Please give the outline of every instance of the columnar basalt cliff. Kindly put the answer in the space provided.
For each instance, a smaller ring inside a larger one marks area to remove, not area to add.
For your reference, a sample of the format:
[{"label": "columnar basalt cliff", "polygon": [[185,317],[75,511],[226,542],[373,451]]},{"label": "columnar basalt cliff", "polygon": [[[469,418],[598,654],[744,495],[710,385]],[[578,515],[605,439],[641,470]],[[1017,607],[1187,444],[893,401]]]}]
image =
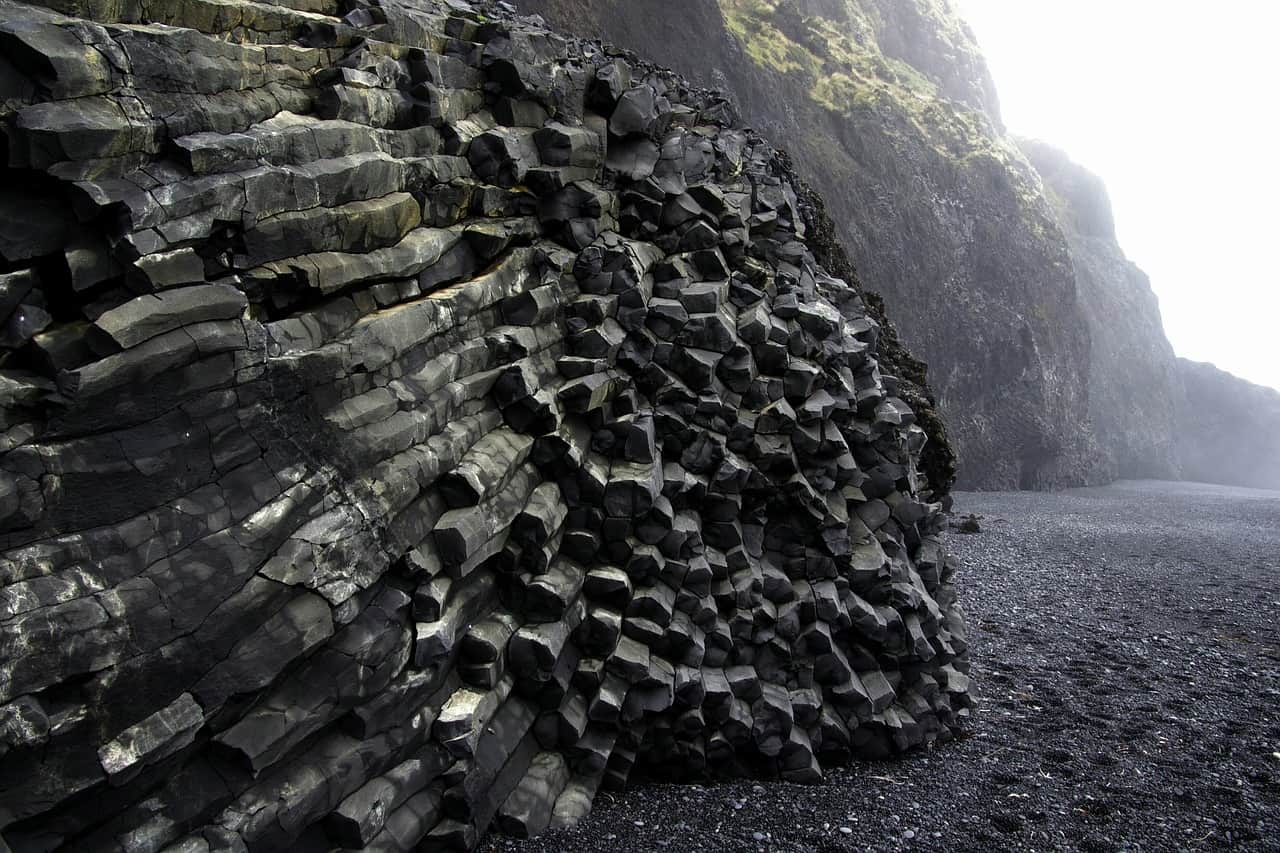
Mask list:
[{"label": "columnar basalt cliff", "polygon": [[906,372],[922,373],[838,273],[847,265],[816,199],[724,100],[653,67],[462,0],[240,2],[52,0],[40,6],[0,0],[2,446],[0,486],[0,835],[14,851],[407,850],[472,848],[489,826],[522,835],[578,819],[601,787],[620,788],[634,770],[676,778],[751,773],[811,782],[829,765],[948,739],[969,711],[965,634],[939,532],[947,454],[935,447],[932,481],[918,470],[929,443],[902,391],[941,432],[921,393],[881,368],[881,345]]}]

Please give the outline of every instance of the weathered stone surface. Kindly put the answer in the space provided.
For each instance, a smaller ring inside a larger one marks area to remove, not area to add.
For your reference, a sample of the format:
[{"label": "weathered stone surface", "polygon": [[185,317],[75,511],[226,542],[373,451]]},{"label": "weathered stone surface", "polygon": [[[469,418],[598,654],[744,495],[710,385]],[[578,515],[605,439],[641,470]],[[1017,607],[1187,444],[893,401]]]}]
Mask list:
[{"label": "weathered stone surface", "polygon": [[0,837],[15,850],[459,849],[475,846],[490,826],[525,835],[581,818],[599,787],[623,787],[632,772],[676,778],[748,772],[807,782],[856,753],[880,754],[948,740],[968,715],[967,648],[940,530],[943,483],[920,473],[929,445],[913,403],[879,365],[883,330],[855,288],[819,260],[788,161],[737,121],[723,100],[643,62],[558,36],[496,4],[405,0],[339,6],[324,0],[263,4],[0,3],[6,75],[1,213],[12,211],[15,186],[33,211],[30,231],[0,228],[4,360],[0,388]]},{"label": "weathered stone surface", "polygon": [[204,722],[203,710],[189,693],[185,693],[166,707],[124,731],[99,749],[99,759],[112,785],[120,785],[139,772],[144,765],[159,761],[190,744]]},{"label": "weathered stone surface", "polygon": [[249,303],[241,290],[228,285],[196,285],[138,297],[118,307],[105,312],[95,320],[93,327],[122,348],[128,348],[156,336],[184,326],[204,321],[238,318]]}]

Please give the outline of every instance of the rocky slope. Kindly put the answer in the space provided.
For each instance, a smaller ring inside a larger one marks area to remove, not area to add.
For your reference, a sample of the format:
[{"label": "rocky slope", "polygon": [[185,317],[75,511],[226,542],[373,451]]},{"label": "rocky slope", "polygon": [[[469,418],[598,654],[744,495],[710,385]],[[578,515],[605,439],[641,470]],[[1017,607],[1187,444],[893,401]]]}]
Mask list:
[{"label": "rocky slope", "polygon": [[1186,479],[1212,483],[1233,484],[1280,491],[1280,392],[1236,377],[1211,365],[1178,358],[1177,370],[1183,393],[1178,409],[1177,430],[1178,453]]},{"label": "rocky slope", "polygon": [[[921,370],[839,273],[847,265],[816,197],[797,182],[787,160],[739,122],[729,103],[670,74],[460,0],[291,0],[273,3],[0,0],[0,309],[0,846],[19,851],[467,850],[491,825],[521,836],[580,818],[598,789],[624,786],[633,768],[662,777],[763,774],[810,782],[835,763],[947,740],[969,712],[967,645],[940,531],[946,465],[902,397]],[[881,370],[882,351],[903,379]]]}]

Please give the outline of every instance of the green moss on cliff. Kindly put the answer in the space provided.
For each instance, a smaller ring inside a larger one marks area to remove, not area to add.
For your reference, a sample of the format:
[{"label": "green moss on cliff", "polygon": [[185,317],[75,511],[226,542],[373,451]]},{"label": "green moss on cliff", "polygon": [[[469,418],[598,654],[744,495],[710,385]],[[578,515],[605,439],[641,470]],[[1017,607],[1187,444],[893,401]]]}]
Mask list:
[{"label": "green moss on cliff", "polygon": [[[1052,236],[1053,220],[1045,215],[1042,186],[1020,151],[999,132],[984,113],[944,96],[935,82],[919,69],[882,51],[876,36],[886,26],[877,0],[847,0],[845,20],[800,13],[804,5],[780,0],[718,0],[730,30],[754,63],[774,71],[799,77],[815,107],[842,116],[874,113],[887,135],[906,135],[914,142],[924,139],[939,157],[979,181],[998,183],[997,192],[1014,194],[1032,231],[1041,237]],[[928,20],[929,30],[948,51],[974,51],[967,31],[949,3],[938,0],[914,0],[913,11]]]},{"label": "green moss on cliff", "polygon": [[[838,20],[816,15],[801,15],[793,3],[774,0],[718,0],[728,26],[754,63],[774,71],[801,76],[813,102],[823,109],[846,116],[860,110],[877,108],[891,110],[934,144],[943,155],[958,159],[972,152],[976,145],[984,147],[991,136],[981,115],[943,97],[930,77],[903,60],[883,54],[875,38],[879,13],[872,4],[848,3],[848,19]],[[930,5],[942,15],[949,7],[935,2]]]},{"label": "green moss on cliff", "polygon": [[778,3],[765,0],[724,0],[721,5],[729,29],[743,46],[752,61],[763,67],[784,73],[810,71],[818,62],[818,58],[797,44],[775,25]]}]

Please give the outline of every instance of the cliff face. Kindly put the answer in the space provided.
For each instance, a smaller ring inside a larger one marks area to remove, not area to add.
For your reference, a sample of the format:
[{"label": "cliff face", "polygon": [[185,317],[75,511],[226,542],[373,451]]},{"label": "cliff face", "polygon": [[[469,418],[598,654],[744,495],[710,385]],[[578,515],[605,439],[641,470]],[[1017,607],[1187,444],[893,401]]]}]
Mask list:
[{"label": "cliff face", "polygon": [[730,103],[667,72],[462,0],[294,0],[278,4],[53,0],[41,6],[0,0],[0,419],[0,849],[56,850],[470,849],[491,825],[521,835],[579,818],[599,787],[623,787],[634,767],[669,778],[758,773],[811,782],[832,764],[947,740],[968,713],[967,645],[940,531],[944,479],[925,477],[930,442],[908,403],[912,385],[880,370],[882,351],[905,373],[923,373],[839,272],[847,265],[817,197],[798,183],[786,158],[739,122]]},{"label": "cliff face", "polygon": [[1018,141],[1039,173],[1069,244],[1080,295],[1081,310],[1091,332],[1089,364],[1089,416],[1103,461],[1102,475],[1109,479],[1179,479],[1182,473],[1175,437],[1182,386],[1172,347],[1165,336],[1158,303],[1145,273],[1126,258],[1117,241],[1109,198],[1101,179],[1071,161],[1065,154],[1039,141]]},{"label": "cliff face", "polygon": [[1178,452],[1185,479],[1280,490],[1280,392],[1236,377],[1211,365],[1178,358],[1177,369],[1183,395],[1178,406],[1177,437]]},{"label": "cliff face", "polygon": [[521,7],[649,54],[735,94],[748,120],[783,142],[808,181],[824,189],[831,215],[866,286],[883,295],[907,345],[923,356],[960,459],[961,484],[986,488],[1046,487],[1106,479],[1108,470],[1088,420],[1090,336],[1066,236],[1031,164],[1001,129],[992,83],[971,35],[947,2],[902,2],[706,0],[684,4],[679,19],[659,0],[622,3],[581,0],[524,0]]}]

